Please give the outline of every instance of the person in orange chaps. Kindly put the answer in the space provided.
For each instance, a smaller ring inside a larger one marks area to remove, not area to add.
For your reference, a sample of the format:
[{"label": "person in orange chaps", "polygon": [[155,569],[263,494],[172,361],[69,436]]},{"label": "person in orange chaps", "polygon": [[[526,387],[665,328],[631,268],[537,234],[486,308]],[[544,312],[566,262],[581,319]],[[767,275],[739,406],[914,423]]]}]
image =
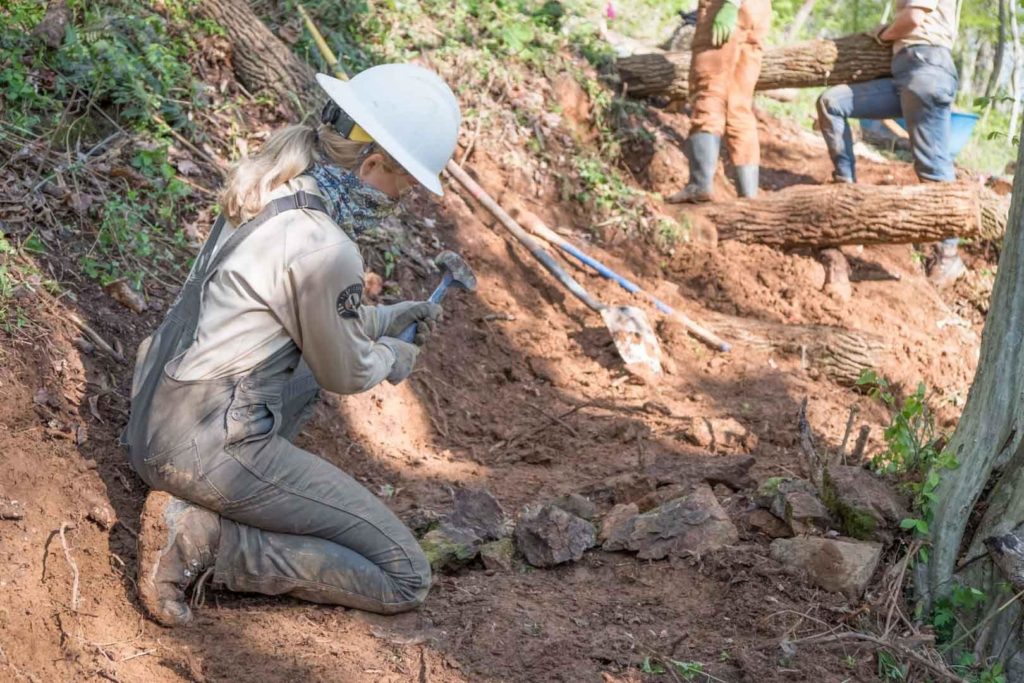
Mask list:
[{"label": "person in orange chaps", "polygon": [[685,188],[668,198],[672,203],[709,201],[723,135],[736,172],[736,186],[740,197],[752,197],[757,195],[760,156],[756,118],[753,111],[753,94],[760,72],[764,42],[771,23],[771,0],[699,0],[696,30],[693,41],[689,81],[693,101],[691,131],[685,147],[690,166],[690,180]]}]

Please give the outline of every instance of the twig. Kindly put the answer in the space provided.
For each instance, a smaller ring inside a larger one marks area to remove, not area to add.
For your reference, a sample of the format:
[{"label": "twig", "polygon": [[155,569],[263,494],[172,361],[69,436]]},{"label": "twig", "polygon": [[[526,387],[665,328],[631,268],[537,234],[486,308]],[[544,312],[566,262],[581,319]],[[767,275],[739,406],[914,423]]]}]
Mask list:
[{"label": "twig", "polygon": [[851,454],[851,458],[854,462],[858,462],[862,460],[870,431],[870,425],[863,425],[860,430],[856,444]]},{"label": "twig", "polygon": [[892,618],[899,602],[899,598],[906,572],[912,558],[915,557],[922,544],[921,540],[915,540],[909,548],[901,563],[898,576],[894,584],[890,587],[889,606],[887,613],[885,627],[883,634],[883,638],[888,636],[892,628]]},{"label": "twig", "polygon": [[144,656],[149,655],[157,651],[158,648],[153,648],[148,650],[142,651],[127,657],[122,658],[117,662],[124,662],[129,661],[136,658]]},{"label": "twig", "polygon": [[68,311],[66,313],[67,318],[89,337],[94,344],[102,351],[110,356],[116,361],[121,364],[126,364],[126,360],[122,354],[114,349],[108,342],[75,313]]},{"label": "twig", "polygon": [[859,411],[859,407],[855,404],[850,406],[848,418],[842,440],[835,460],[841,462],[844,467],[847,463],[846,456],[846,449],[854,422]]},{"label": "twig", "polygon": [[895,651],[902,656],[912,660],[944,679],[956,683],[967,683],[967,681],[944,667],[938,665],[908,648],[899,644],[860,632],[849,631],[841,633],[828,635],[811,636],[787,642],[791,645],[804,644],[824,644],[848,640],[857,640],[873,644],[878,647]]},{"label": "twig", "polygon": [[562,418],[572,414],[579,410],[581,406],[577,406],[560,416],[555,416],[547,415],[544,411],[527,401],[523,401],[523,403],[543,416],[562,426],[576,437],[580,436],[579,432],[573,427],[563,420]]},{"label": "twig", "polygon": [[813,442],[813,438],[807,416],[808,397],[805,396],[801,404],[798,416],[798,425],[801,447],[807,461],[808,475],[811,481],[820,492],[821,489],[821,459],[816,450]]},{"label": "twig", "polygon": [[153,120],[167,129],[172,136],[191,151],[201,157],[215,168],[222,178],[226,175],[226,167],[224,164],[196,146],[186,138],[164,121],[162,117],[155,115]]},{"label": "twig", "polygon": [[79,590],[79,571],[76,563],[72,557],[66,540],[65,531],[69,526],[69,522],[63,522],[59,530],[59,534],[65,558],[73,573],[72,590],[70,607],[73,612],[78,612]]}]

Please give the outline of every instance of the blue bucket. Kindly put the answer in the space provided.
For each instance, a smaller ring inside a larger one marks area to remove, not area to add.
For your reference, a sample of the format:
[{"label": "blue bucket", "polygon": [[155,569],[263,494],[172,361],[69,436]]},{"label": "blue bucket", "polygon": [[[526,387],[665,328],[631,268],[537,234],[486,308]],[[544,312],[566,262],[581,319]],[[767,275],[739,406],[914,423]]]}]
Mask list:
[{"label": "blue bucket", "polygon": [[[979,118],[978,114],[959,112],[951,112],[951,130],[949,144],[950,155],[955,158],[969,140]],[[861,119],[860,124],[862,129],[875,132],[885,129],[881,121]],[[894,119],[899,126],[906,130],[906,121],[902,118]]]}]

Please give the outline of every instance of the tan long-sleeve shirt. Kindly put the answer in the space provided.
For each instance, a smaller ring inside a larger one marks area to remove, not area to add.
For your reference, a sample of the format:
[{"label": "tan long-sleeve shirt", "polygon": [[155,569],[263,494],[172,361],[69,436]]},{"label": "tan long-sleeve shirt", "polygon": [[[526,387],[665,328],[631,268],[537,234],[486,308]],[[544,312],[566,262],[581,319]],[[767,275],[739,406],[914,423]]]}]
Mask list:
[{"label": "tan long-sleeve shirt", "polygon": [[[271,219],[251,233],[221,265],[207,285],[198,322],[197,337],[174,372],[176,379],[187,381],[227,377],[246,373],[288,344],[296,344],[321,387],[337,393],[349,394],[365,391],[387,378],[395,359],[393,351],[377,342],[387,325],[386,315],[375,307],[361,305],[364,266],[357,246],[328,216],[318,211],[293,209]],[[272,192],[271,199],[301,191],[319,194],[314,179],[302,175]],[[232,231],[226,225],[222,245]]]}]

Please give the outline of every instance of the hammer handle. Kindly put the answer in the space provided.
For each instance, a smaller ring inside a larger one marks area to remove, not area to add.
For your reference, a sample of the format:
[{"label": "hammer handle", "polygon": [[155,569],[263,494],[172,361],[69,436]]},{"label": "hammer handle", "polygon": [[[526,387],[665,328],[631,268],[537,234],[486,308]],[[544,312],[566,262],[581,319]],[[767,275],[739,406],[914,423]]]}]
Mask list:
[{"label": "hammer handle", "polygon": [[[452,273],[446,270],[443,276],[441,283],[437,286],[428,299],[429,303],[439,303],[441,302],[454,279]],[[413,343],[415,336],[418,323],[412,323],[399,334],[399,339],[408,343]]]}]

